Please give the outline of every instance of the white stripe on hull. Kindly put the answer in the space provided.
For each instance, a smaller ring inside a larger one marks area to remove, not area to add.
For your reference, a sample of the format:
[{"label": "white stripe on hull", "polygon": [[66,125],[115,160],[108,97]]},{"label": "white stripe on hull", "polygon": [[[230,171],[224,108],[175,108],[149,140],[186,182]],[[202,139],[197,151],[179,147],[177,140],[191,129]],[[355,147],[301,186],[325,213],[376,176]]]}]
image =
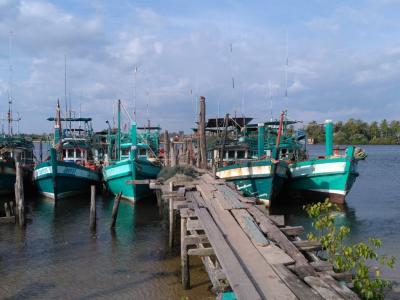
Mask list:
[{"label": "white stripe on hull", "polygon": [[[80,194],[85,193],[85,191],[71,191],[67,192],[59,193],[57,197],[59,198],[57,199],[61,199],[69,197]],[[42,195],[46,197],[54,200],[55,198],[54,193],[46,192],[38,192]]]},{"label": "white stripe on hull", "polygon": [[219,178],[223,179],[226,178],[230,178],[246,176],[257,175],[262,175],[269,176],[271,171],[271,166],[255,166],[253,167],[240,167],[232,169],[218,171],[216,174]]},{"label": "white stripe on hull", "polygon": [[325,193],[329,194],[333,194],[346,195],[347,193],[347,191],[340,190],[328,189],[308,189],[306,190],[317,192]]},{"label": "white stripe on hull", "polygon": [[293,178],[297,177],[306,176],[321,175],[327,173],[344,173],[345,171],[346,166],[346,162],[334,162],[330,163],[318,163],[307,165],[295,167],[291,167],[289,166],[290,171]]},{"label": "white stripe on hull", "polygon": [[[57,167],[57,175],[73,175],[76,177],[97,181],[99,178],[98,174],[92,172],[88,170],[84,170],[72,167],[58,166]],[[34,171],[34,179],[35,179],[41,176],[49,174],[52,174],[52,168],[51,166],[48,166],[41,168]]]}]

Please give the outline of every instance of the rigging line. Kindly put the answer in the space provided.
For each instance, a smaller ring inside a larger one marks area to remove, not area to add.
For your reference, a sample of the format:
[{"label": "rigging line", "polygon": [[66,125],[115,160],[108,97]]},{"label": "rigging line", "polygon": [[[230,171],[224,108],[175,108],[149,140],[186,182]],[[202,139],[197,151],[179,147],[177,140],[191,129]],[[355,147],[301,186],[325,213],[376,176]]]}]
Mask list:
[{"label": "rigging line", "polygon": [[12,84],[13,76],[12,78],[13,73],[12,58],[11,59],[12,47],[12,38],[13,32],[14,31],[10,30],[9,35],[9,58],[8,56],[9,62],[9,74],[8,93],[8,102],[9,106],[8,113],[8,134],[11,135],[13,134],[13,127],[12,120],[13,122],[12,115]]},{"label": "rigging line", "polygon": [[65,110],[65,118],[67,118],[68,114],[68,108],[67,91],[67,58],[65,53],[64,55],[64,92]]},{"label": "rigging line", "polygon": [[136,113],[137,97],[137,73],[138,69],[137,65],[135,65],[134,74],[134,119],[136,123],[137,117]]},{"label": "rigging line", "polygon": [[128,111],[125,107],[123,103],[122,102],[121,100],[121,106],[125,112],[129,119],[132,124],[133,120]]}]

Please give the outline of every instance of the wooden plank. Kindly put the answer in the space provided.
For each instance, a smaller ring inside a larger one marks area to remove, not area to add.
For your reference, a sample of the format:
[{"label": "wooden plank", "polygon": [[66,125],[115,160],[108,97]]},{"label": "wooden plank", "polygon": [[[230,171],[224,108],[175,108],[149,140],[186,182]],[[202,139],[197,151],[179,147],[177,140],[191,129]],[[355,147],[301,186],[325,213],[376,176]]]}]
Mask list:
[{"label": "wooden plank", "polygon": [[296,296],[299,300],[308,300],[313,299],[317,300],[319,299],[323,299],[316,291],[312,289],[293,273],[288,269],[284,266],[276,263],[273,267],[281,278]]},{"label": "wooden plank", "polygon": [[289,236],[296,236],[300,235],[304,233],[304,227],[302,226],[287,226],[279,229],[285,234]]},{"label": "wooden plank", "polygon": [[342,297],[336,292],[326,283],[321,278],[312,276],[308,276],[304,278],[304,281],[308,284],[319,293],[322,297],[323,298],[329,300],[335,300],[346,299]]},{"label": "wooden plank", "polygon": [[198,208],[196,213],[201,221],[204,225],[204,229],[223,269],[234,292],[238,299],[262,299],[259,293],[250,279],[244,270],[240,262],[226,241],[223,235],[210,215],[206,208]]},{"label": "wooden plank", "polygon": [[310,262],[311,266],[313,266],[315,270],[319,272],[328,271],[333,271],[333,267],[332,264],[326,261],[318,260],[320,261]]},{"label": "wooden plank", "polygon": [[214,198],[213,191],[208,188],[204,183],[200,183],[200,184],[196,186],[197,190],[200,192],[201,196],[202,197],[196,197],[196,202],[197,202],[199,207],[207,207],[206,203],[204,202],[204,198],[210,198],[208,199]]},{"label": "wooden plank", "polygon": [[247,211],[243,209],[235,209],[231,211],[237,221],[252,242],[254,244],[258,246],[264,247],[269,245],[269,242],[265,237],[256,224],[253,219]]},{"label": "wooden plank", "polygon": [[216,187],[218,191],[214,193],[215,196],[222,206],[223,208],[228,210],[232,209],[236,209],[245,208],[245,207],[242,202],[241,202],[237,199],[237,195],[226,187],[222,185],[221,185],[216,186]]},{"label": "wooden plank", "polygon": [[196,220],[188,219],[187,223],[187,227],[189,231],[192,230],[201,230],[203,229],[203,225],[198,221],[200,220]]},{"label": "wooden plank", "polygon": [[129,180],[125,181],[126,184],[137,185],[150,185],[150,183],[151,183],[149,179],[143,179],[141,180]]},{"label": "wooden plank", "polygon": [[271,242],[268,246],[264,247],[262,247],[256,246],[258,250],[267,262],[272,265],[278,264],[287,265],[293,264],[296,262],[280,248]]},{"label": "wooden plank", "polygon": [[213,248],[209,247],[207,248],[201,248],[189,249],[188,251],[188,255],[191,256],[210,256],[215,255]]},{"label": "wooden plank", "polygon": [[248,210],[253,216],[259,225],[260,229],[266,234],[268,238],[274,240],[280,248],[284,250],[288,255],[294,259],[297,265],[303,266],[307,266],[309,275],[316,275],[316,273],[311,266],[308,265],[308,261],[304,256],[280,230],[280,229],[273,224],[271,220],[268,219],[268,217],[255,207],[248,208]]},{"label": "wooden plank", "polygon": [[197,245],[201,243],[209,243],[208,238],[206,235],[188,235],[184,237],[184,243],[187,245]]},{"label": "wooden plank", "polygon": [[317,251],[322,249],[321,243],[319,241],[307,240],[300,240],[296,241],[292,241],[292,242],[296,247],[302,251]]},{"label": "wooden plank", "polygon": [[15,223],[15,216],[9,216],[7,217],[0,217],[0,223],[2,224],[11,223]]},{"label": "wooden plank", "polygon": [[225,238],[236,254],[239,260],[256,287],[261,296],[266,299],[296,299],[295,295],[290,290],[274,271],[269,263],[264,259],[262,255],[251,242],[245,233],[240,227],[229,211],[223,209],[214,201],[207,199],[205,199],[206,204],[218,226],[224,234]]},{"label": "wooden plank", "polygon": [[331,276],[327,274],[320,274],[320,277],[331,287],[340,295],[345,299],[350,300],[358,300],[360,299],[356,293],[355,293],[344,284],[339,283]]}]

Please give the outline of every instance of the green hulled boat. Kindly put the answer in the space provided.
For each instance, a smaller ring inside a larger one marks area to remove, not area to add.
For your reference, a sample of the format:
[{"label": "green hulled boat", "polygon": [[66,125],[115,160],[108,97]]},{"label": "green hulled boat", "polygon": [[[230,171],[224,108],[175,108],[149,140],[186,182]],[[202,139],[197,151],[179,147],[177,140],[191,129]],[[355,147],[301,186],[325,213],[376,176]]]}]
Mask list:
[{"label": "green hulled boat", "polygon": [[[347,194],[348,194],[358,176],[357,167],[358,161],[365,159],[366,155],[360,148],[350,146],[345,149],[333,148],[333,122],[328,119],[325,123],[326,145],[326,155],[308,159],[299,160],[289,164],[290,176],[286,186],[290,190],[299,191],[310,196],[315,196],[318,198],[329,198],[332,202],[339,203],[343,203]],[[344,150],[344,154],[339,152]]]},{"label": "green hulled boat", "polygon": [[31,140],[19,135],[5,135],[5,134],[0,137],[0,194],[10,194],[14,193],[14,186],[16,179],[16,167],[15,162],[19,161],[22,168],[24,183],[31,183],[31,179],[34,162],[33,149],[33,144]]},{"label": "green hulled boat", "polygon": [[[61,118],[60,113],[60,107],[58,102],[57,109],[57,117],[47,119],[50,121],[55,121],[54,144],[50,151],[50,156],[49,160],[41,163],[36,166],[34,170],[34,180],[38,192],[49,198],[58,199],[90,191],[90,186],[100,183],[101,175],[100,170],[93,160],[91,141],[93,132],[90,118]],[[65,129],[61,128],[61,121],[65,121],[67,125]],[[79,128],[73,128],[71,124],[80,124]],[[81,128],[83,123],[83,129]]]},{"label": "green hulled boat", "polygon": [[[251,139],[254,135],[250,136],[245,133],[239,141],[242,141],[235,147],[227,147],[227,153],[223,155],[229,159],[229,155],[235,158],[240,158],[244,161],[236,161],[232,162],[227,161],[227,165],[218,168],[216,173],[217,177],[233,182],[238,190],[242,192],[245,196],[255,197],[267,205],[278,196],[283,185],[288,177],[288,164],[284,161],[280,160],[280,152],[279,148],[281,136],[285,126],[282,113],[280,122],[267,125],[267,136],[265,131],[266,123],[259,123],[256,129],[258,134],[257,147],[257,154],[256,158],[248,159],[249,153],[255,153],[251,149]],[[279,125],[278,128],[272,128],[271,125]],[[247,130],[253,126],[248,125]],[[267,137],[267,143],[264,142]]]},{"label": "green hulled boat", "polygon": [[[114,194],[121,193],[122,197],[133,202],[150,194],[149,184],[145,180],[156,178],[161,169],[161,165],[158,159],[159,134],[158,133],[159,127],[148,127],[137,128],[136,123],[132,122],[130,135],[125,135],[121,134],[120,121],[121,102],[119,100],[118,105],[118,129],[116,139],[111,134],[108,139],[109,143],[108,151],[109,165],[103,168],[103,177],[109,191]],[[115,151],[113,151],[112,141],[115,141]],[[145,131],[139,135],[137,129]],[[113,152],[117,153],[114,160],[112,156]]]},{"label": "green hulled boat", "polygon": [[[234,182],[238,190],[242,191],[246,196],[254,196],[268,203],[277,197],[281,189],[286,195],[299,192],[318,200],[329,197],[332,202],[342,203],[358,176],[357,165],[359,160],[365,159],[366,155],[362,149],[350,146],[345,149],[333,148],[333,125],[331,121],[326,121],[326,155],[310,158],[307,153],[306,134],[300,130],[295,130],[288,126],[297,123],[286,119],[286,113],[281,115],[282,133],[279,139],[279,122],[273,121],[257,124],[243,124],[236,134],[237,138],[222,147],[214,147],[212,151],[217,154],[223,152],[223,158],[224,166],[217,168],[217,176],[226,180]],[[214,160],[219,158],[215,155],[211,158]],[[258,138],[254,133],[257,129]]]}]

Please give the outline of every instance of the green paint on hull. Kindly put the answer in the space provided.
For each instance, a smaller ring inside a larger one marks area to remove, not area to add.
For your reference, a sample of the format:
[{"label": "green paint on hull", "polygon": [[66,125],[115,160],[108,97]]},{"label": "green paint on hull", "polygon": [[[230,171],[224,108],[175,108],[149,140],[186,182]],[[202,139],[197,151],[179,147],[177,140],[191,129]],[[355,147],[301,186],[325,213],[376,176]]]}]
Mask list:
[{"label": "green paint on hull", "polygon": [[56,162],[57,170],[57,175],[54,177],[55,185],[53,179],[53,175],[51,162],[50,161],[39,164],[34,171],[34,179],[36,186],[38,192],[50,198],[55,198],[55,194],[59,198],[63,198],[82,193],[90,192],[90,186],[100,183],[100,175],[98,172],[73,163],[69,163],[58,161]]},{"label": "green paint on hull", "polygon": [[[152,163],[145,159],[139,159],[134,162],[131,160],[127,159],[106,167],[103,170],[103,176],[111,193],[115,194],[122,193],[122,197],[129,200],[134,201],[147,196],[152,192],[147,184],[138,184],[138,185],[127,183],[127,181],[134,180],[151,179],[155,179],[160,171],[161,167]],[[132,172],[134,166],[136,172]]]},{"label": "green paint on hull", "polygon": [[277,197],[282,188],[287,176],[287,164],[283,162],[279,162],[278,165],[274,165],[268,160],[263,160],[259,161],[252,161],[244,163],[230,165],[217,170],[217,176],[218,176],[234,183],[237,189],[242,192],[246,196],[256,197],[261,200],[267,200],[272,201]]},{"label": "green paint on hull", "polygon": [[346,157],[337,158],[315,159],[292,164],[289,166],[290,174],[290,178],[287,183],[286,187],[291,190],[296,190],[309,191],[323,194],[334,195],[338,195],[344,198],[352,187],[358,175],[357,168],[357,161]]}]

